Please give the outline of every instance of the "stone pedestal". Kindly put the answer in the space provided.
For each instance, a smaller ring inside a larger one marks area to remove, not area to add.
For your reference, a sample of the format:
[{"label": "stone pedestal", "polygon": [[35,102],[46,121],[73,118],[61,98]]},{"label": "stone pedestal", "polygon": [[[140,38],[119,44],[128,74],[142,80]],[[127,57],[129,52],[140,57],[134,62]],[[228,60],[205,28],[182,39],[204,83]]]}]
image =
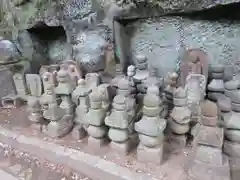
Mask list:
[{"label": "stone pedestal", "polygon": [[163,144],[160,145],[156,147],[152,148],[147,147],[140,143],[138,146],[137,151],[137,157],[138,161],[143,162],[147,162],[154,163],[158,165],[161,165],[163,158]]},{"label": "stone pedestal", "polygon": [[[194,154],[194,158],[189,165],[188,174],[191,179],[198,180],[206,179],[213,180],[222,179],[226,180],[230,180],[230,171],[228,161],[222,153],[222,149],[224,137],[224,132],[223,128],[217,127],[216,118],[210,120],[205,119],[204,124],[200,126],[200,129],[197,138],[198,142]],[[208,102],[208,101],[202,104],[202,117],[215,117],[217,114],[217,106],[212,102]]]}]

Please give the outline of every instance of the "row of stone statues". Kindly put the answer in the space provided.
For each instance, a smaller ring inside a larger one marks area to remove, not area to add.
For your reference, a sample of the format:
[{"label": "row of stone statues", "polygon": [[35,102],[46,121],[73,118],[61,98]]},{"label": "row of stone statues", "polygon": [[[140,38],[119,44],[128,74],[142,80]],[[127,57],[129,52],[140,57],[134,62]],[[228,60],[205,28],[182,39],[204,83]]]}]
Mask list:
[{"label": "row of stone statues", "polygon": [[[28,99],[29,119],[40,127],[41,131],[52,137],[61,137],[71,132],[72,136],[77,140],[87,138],[89,146],[101,147],[110,141],[111,148],[121,153],[126,154],[137,146],[137,157],[139,161],[162,163],[163,147],[168,138],[172,144],[176,144],[178,148],[184,148],[190,142],[194,148],[195,157],[191,161],[189,168],[189,176],[199,177],[198,169],[202,172],[208,168],[215,172],[224,170],[226,178],[229,174],[227,160],[222,154],[222,146],[229,155],[238,156],[236,149],[238,148],[238,128],[237,120],[238,114],[232,111],[239,112],[238,104],[240,81],[232,74],[226,78],[225,74],[226,68],[219,65],[212,65],[208,76],[208,64],[204,53],[193,51],[193,56],[181,65],[180,73],[173,72],[165,78],[159,77],[156,68],[148,67],[146,57],[141,55],[137,57],[140,64],[128,66],[126,76],[117,64],[115,77],[104,83],[99,73],[82,74],[77,65],[71,62],[66,62],[59,66],[53,65],[49,67],[42,68],[39,79],[44,87],[40,94],[40,87],[36,94],[32,89]],[[224,133],[227,140],[223,142]],[[206,100],[206,95],[212,101]],[[206,85],[209,78],[211,83]],[[227,128],[225,132],[223,126]]]}]

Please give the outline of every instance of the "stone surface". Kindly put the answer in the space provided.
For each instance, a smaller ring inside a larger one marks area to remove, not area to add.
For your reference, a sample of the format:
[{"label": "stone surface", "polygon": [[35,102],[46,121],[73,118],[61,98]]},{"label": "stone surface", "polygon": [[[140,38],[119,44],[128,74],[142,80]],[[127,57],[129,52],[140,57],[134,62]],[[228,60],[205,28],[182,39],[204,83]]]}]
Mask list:
[{"label": "stone surface", "polygon": [[43,90],[41,78],[38,74],[26,74],[26,81],[29,91],[30,95],[39,97],[40,96],[42,95],[42,90]]},{"label": "stone surface", "polygon": [[171,119],[168,121],[169,125],[169,126],[173,133],[181,135],[186,133],[188,132],[190,128],[189,124],[180,124],[175,121],[172,119]]},{"label": "stone surface", "polygon": [[220,92],[224,92],[224,84],[223,80],[219,79],[214,79],[209,83],[208,88],[209,91]]},{"label": "stone surface", "polygon": [[174,108],[171,114],[170,115],[174,120],[175,121],[180,124],[188,124],[190,122],[191,112],[189,108],[185,106],[186,107],[174,107]]},{"label": "stone surface", "polygon": [[223,164],[223,160],[222,149],[216,148],[214,148],[210,146],[204,146],[201,145],[197,147],[196,153],[194,161],[200,162],[206,164],[219,165],[219,166]]},{"label": "stone surface", "polygon": [[206,100],[202,103],[201,104],[201,111],[203,116],[212,117],[216,117],[218,114],[218,109],[216,103],[213,102],[208,100]]},{"label": "stone surface", "polygon": [[161,165],[163,156],[163,145],[158,146],[160,147],[154,148],[149,148],[145,146],[140,143],[137,149],[137,157],[138,161],[146,163],[154,163],[158,165]]},{"label": "stone surface", "polygon": [[69,115],[67,115],[63,116],[59,121],[52,121],[48,124],[47,129],[45,132],[47,135],[53,138],[58,138],[62,137],[66,135],[72,130],[73,124],[73,117]]},{"label": "stone surface", "polygon": [[218,122],[218,116],[212,117],[203,116],[202,114],[201,119],[201,123],[206,126],[216,126]]},{"label": "stone surface", "polygon": [[234,142],[240,143],[240,131],[238,130],[226,129],[228,130],[225,130],[224,134],[226,139],[227,139]]},{"label": "stone surface", "polygon": [[218,98],[217,103],[217,104],[219,108],[222,112],[228,112],[232,110],[231,99],[225,96],[226,97],[222,96]]},{"label": "stone surface", "polygon": [[198,144],[204,145],[211,146],[218,148],[221,148],[223,144],[224,136],[224,129],[222,128],[215,127],[201,126],[200,128],[198,140]]},{"label": "stone surface", "polygon": [[232,129],[239,129],[240,131],[240,127],[239,118],[240,113],[234,112],[224,117],[225,127],[225,128]]},{"label": "stone surface", "polygon": [[189,178],[199,180],[203,179],[206,180],[220,180],[218,179],[226,180],[230,180],[230,174],[229,163],[227,157],[225,157],[225,158],[222,165],[206,164],[207,163],[196,162],[191,166],[188,172]]},{"label": "stone surface", "polygon": [[232,102],[231,105],[232,106],[232,110],[236,112],[240,112],[240,103],[236,103]]},{"label": "stone surface", "polygon": [[14,83],[12,74],[9,70],[5,69],[1,69],[0,72],[0,76],[1,78],[0,83],[1,91],[0,96],[1,100],[4,96],[10,95],[13,94],[11,95],[16,95],[16,89]]},{"label": "stone surface", "polygon": [[235,157],[239,158],[240,156],[240,144],[235,142],[230,142],[232,141],[225,140],[224,143],[223,150],[225,153],[231,157]]},{"label": "stone surface", "polygon": [[224,87],[225,89],[230,90],[236,90],[238,88],[239,84],[240,83],[236,80],[232,80],[225,82]]},{"label": "stone surface", "polygon": [[17,93],[19,96],[23,97],[28,94],[28,92],[26,82],[25,75],[20,73],[17,73],[13,75],[13,78]]}]

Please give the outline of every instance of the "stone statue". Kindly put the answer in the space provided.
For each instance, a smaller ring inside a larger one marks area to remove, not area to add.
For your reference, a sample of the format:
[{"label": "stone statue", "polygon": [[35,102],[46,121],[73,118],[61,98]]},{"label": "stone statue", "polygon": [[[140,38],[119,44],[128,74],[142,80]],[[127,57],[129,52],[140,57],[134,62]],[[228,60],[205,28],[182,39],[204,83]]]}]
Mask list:
[{"label": "stone statue", "polygon": [[61,66],[60,72],[59,70],[57,74],[58,85],[55,90],[56,94],[63,95],[71,95],[72,91],[73,93],[74,87],[74,86],[72,82],[71,81],[70,75],[68,71],[68,69],[66,69],[66,66]]},{"label": "stone statue", "polygon": [[87,131],[89,135],[88,141],[88,145],[91,146],[99,147],[103,145],[104,144],[106,139],[105,137],[107,134],[107,129],[104,123],[104,121],[106,113],[104,109],[102,107],[102,102],[100,92],[99,94],[96,90],[89,95],[90,101],[90,108],[87,114],[87,116],[86,118],[89,124]]},{"label": "stone statue", "polygon": [[91,90],[87,85],[85,80],[83,79],[79,79],[78,81],[78,85],[75,90],[74,90],[72,94],[72,98],[73,102],[77,105],[79,105],[80,101],[79,103],[80,99],[79,98],[83,96],[87,96],[92,92],[92,88]]},{"label": "stone statue", "polygon": [[138,133],[140,141],[140,144],[138,145],[137,152],[137,158],[139,161],[156,163],[157,164],[161,164],[162,160],[163,152],[163,144],[164,136],[163,132],[166,127],[166,120],[159,117],[160,110],[159,105],[159,98],[157,98],[157,96],[153,94],[147,93],[144,97],[143,115],[139,122],[135,122],[135,129]]},{"label": "stone statue", "polygon": [[38,123],[42,123],[44,119],[43,120],[43,115],[41,110],[41,106],[40,103],[38,99],[34,97],[32,97],[28,99],[28,109],[29,115],[28,117],[31,122]]},{"label": "stone statue", "polygon": [[206,53],[200,49],[190,49],[186,51],[185,54],[183,61],[181,62],[180,69],[180,82],[181,86],[185,86],[187,76],[192,73],[195,74],[200,74],[204,75],[207,80],[208,76],[208,58]]},{"label": "stone statue", "polygon": [[123,154],[127,154],[128,153],[130,149],[130,145],[131,141],[129,139],[129,131],[128,129],[130,120],[127,111],[127,99],[125,96],[121,95],[116,95],[113,100],[113,108],[110,114],[110,115],[105,118],[105,124],[110,127],[108,134],[108,135],[112,142],[111,143],[111,147],[116,150],[117,150]]}]

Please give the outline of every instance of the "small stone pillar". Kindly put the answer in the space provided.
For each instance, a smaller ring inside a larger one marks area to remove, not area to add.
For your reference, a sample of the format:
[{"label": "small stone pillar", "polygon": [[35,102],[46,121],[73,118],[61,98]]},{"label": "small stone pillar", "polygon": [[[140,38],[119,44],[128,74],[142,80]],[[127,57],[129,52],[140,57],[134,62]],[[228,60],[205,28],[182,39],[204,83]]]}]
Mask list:
[{"label": "small stone pillar", "polygon": [[[194,157],[189,165],[188,173],[189,177],[197,180],[210,179],[225,179],[230,180],[230,174],[228,158],[222,154],[222,148],[224,137],[224,132],[223,128],[217,126],[217,122],[218,118],[217,116],[218,112],[217,105],[213,102],[207,100],[201,104],[202,110],[202,124],[200,128],[199,132],[197,136],[197,146],[194,155]],[[191,155],[188,157],[192,157]]]},{"label": "small stone pillar", "polygon": [[88,145],[91,146],[96,147],[100,147],[103,145],[104,145],[106,139],[105,137],[107,133],[107,128],[104,123],[104,121],[106,113],[104,109],[102,107],[101,95],[96,91],[94,92],[93,92],[89,95],[90,101],[90,108],[86,118],[89,124],[87,131],[89,135],[88,141]]},{"label": "small stone pillar", "polygon": [[188,107],[187,104],[187,96],[186,91],[184,88],[180,87],[174,91],[173,101],[174,103],[174,107],[172,113],[170,114],[169,125],[171,132],[170,137],[169,135],[172,145],[173,145],[177,147],[182,148],[186,146],[187,142],[187,138],[186,134],[188,133],[190,129],[191,111]]},{"label": "small stone pillar", "polygon": [[39,100],[35,97],[31,97],[29,98],[28,99],[28,110],[29,114],[28,118],[30,121],[34,123],[34,127],[36,124],[37,129],[40,131],[42,131],[42,125],[44,121],[43,115],[41,110],[41,106]]},{"label": "small stone pillar", "polygon": [[89,95],[91,92],[91,91],[86,85],[86,83],[84,79],[79,79],[78,82],[78,86],[73,93],[75,93],[76,96],[78,100],[77,101],[78,107],[77,105],[75,116],[75,126],[72,132],[72,136],[76,139],[78,140],[84,138],[87,134],[88,122],[86,116],[89,110]]},{"label": "small stone pillar", "polygon": [[134,115],[136,115],[136,111],[137,107],[135,98],[130,94],[130,85],[127,79],[125,78],[121,78],[123,79],[119,80],[117,94],[122,96],[125,97],[126,97],[126,110],[128,115],[129,123],[129,132],[132,136],[133,135],[134,123],[137,117]]},{"label": "small stone pillar", "polygon": [[53,88],[55,88],[52,85],[48,84],[45,85],[45,90],[44,94],[40,97],[40,105],[41,103],[43,113],[48,109],[48,105],[52,102],[56,100],[57,102],[58,100],[55,93]]},{"label": "small stone pillar", "polygon": [[122,68],[120,64],[116,64],[116,71],[115,76],[111,81],[111,85],[115,87],[117,87],[118,83],[118,81],[124,77],[126,76],[124,74]]},{"label": "small stone pillar", "polygon": [[163,148],[164,136],[163,132],[166,127],[166,120],[159,117],[160,108],[159,107],[159,97],[154,94],[149,93],[145,95],[143,103],[144,103],[143,110],[143,115],[140,121],[135,123],[135,129],[138,133],[140,141],[140,144],[138,145],[137,152],[137,158],[139,161],[148,162],[159,164],[161,164],[162,160],[163,152]]},{"label": "small stone pillar", "polygon": [[123,154],[127,154],[130,151],[131,147],[130,148],[131,142],[129,138],[129,132],[128,128],[129,124],[129,117],[127,111],[127,98],[121,95],[118,95],[114,97],[113,102],[113,108],[110,115],[105,118],[105,123],[108,127],[109,125],[109,130],[108,135],[111,140],[111,148]]},{"label": "small stone pillar", "polygon": [[133,81],[133,77],[136,73],[136,69],[135,66],[132,65],[128,67],[127,72],[128,79],[130,86],[130,94],[132,94],[135,98],[135,96],[137,92],[136,86],[134,80]]},{"label": "small stone pillar", "polygon": [[48,110],[46,110],[44,114],[44,118],[50,120],[50,122],[48,125],[45,133],[49,136],[53,138],[62,137],[69,133],[71,131],[73,124],[73,115],[65,115],[65,114],[64,110],[59,107],[56,101],[50,102]]},{"label": "small stone pillar", "polygon": [[223,82],[224,76],[224,66],[219,64],[217,65],[213,65],[211,66],[212,78],[211,82],[209,83],[207,87],[209,91],[208,93],[208,97],[212,100],[215,101],[217,100],[218,94],[220,94],[224,93],[224,80]]}]

